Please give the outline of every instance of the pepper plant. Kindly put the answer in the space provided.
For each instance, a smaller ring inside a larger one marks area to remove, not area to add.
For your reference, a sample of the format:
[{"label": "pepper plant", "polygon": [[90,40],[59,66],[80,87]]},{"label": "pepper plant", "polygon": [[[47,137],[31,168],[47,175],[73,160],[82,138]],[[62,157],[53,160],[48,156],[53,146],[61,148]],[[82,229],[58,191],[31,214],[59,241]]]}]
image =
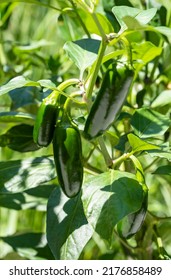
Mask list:
[{"label": "pepper plant", "polygon": [[[123,1],[123,5],[117,1],[88,0],[46,1],[22,1],[2,0],[0,4],[1,21],[0,61],[1,65],[0,76],[1,81],[0,94],[0,144],[1,148],[0,163],[0,198],[2,231],[0,235],[0,245],[3,251],[1,258],[10,258],[10,247],[15,253],[13,258],[41,259],[170,259],[171,251],[171,215],[170,204],[171,200],[170,179],[171,168],[170,131],[171,57],[170,53],[171,23],[171,10],[167,1]],[[26,34],[23,13],[25,7],[38,7],[32,12],[42,16],[41,20],[30,22],[30,28]],[[11,27],[18,15],[22,18],[21,31]],[[16,224],[10,229],[9,223],[13,216],[20,222],[24,221],[26,227]],[[28,212],[32,219],[32,227],[29,223]],[[34,27],[39,21],[39,25],[35,32]],[[48,30],[43,29],[48,24]]]}]

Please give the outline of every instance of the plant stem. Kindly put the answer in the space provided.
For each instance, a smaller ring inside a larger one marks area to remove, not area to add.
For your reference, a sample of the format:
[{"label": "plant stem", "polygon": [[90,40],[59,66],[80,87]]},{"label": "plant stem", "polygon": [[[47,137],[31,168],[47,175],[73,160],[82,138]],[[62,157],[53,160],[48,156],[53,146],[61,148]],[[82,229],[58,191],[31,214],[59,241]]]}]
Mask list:
[{"label": "plant stem", "polygon": [[102,40],[107,41],[107,37],[103,29],[102,25],[101,25],[97,16],[95,13],[92,13],[91,15],[97,27],[102,38]]},{"label": "plant stem", "polygon": [[98,29],[100,34],[101,34],[102,39],[99,50],[96,62],[95,63],[92,67],[91,72],[92,73],[89,79],[89,82],[87,90],[86,97],[88,105],[88,109],[90,107],[91,103],[91,98],[94,86],[95,83],[97,78],[100,67],[102,63],[102,58],[103,60],[104,55],[108,42],[107,36],[106,35],[101,24],[100,23],[96,14],[95,13],[91,13],[92,17]]},{"label": "plant stem", "polygon": [[131,153],[125,153],[121,156],[118,158],[114,160],[113,159],[113,163],[112,167],[114,168],[119,165],[124,161],[128,159],[128,157],[129,159],[132,154],[133,156],[133,152],[129,152]]},{"label": "plant stem", "polygon": [[87,28],[82,19],[77,10],[75,3],[74,4],[73,0],[70,0],[70,1],[77,16],[78,20],[79,20],[82,27],[84,31],[88,37],[89,38],[91,38],[91,36]]},{"label": "plant stem", "polygon": [[91,98],[94,86],[94,85],[96,81],[101,64],[107,45],[107,41],[106,43],[103,39],[101,42],[101,43],[98,55],[96,62],[93,66],[91,70],[92,74],[91,73],[90,79],[86,93],[86,98],[88,103],[88,107],[90,107],[91,102]]},{"label": "plant stem", "polygon": [[98,140],[101,150],[101,151],[103,155],[107,166],[110,168],[113,164],[112,158],[110,156],[107,149],[102,136],[101,137],[100,136]]}]

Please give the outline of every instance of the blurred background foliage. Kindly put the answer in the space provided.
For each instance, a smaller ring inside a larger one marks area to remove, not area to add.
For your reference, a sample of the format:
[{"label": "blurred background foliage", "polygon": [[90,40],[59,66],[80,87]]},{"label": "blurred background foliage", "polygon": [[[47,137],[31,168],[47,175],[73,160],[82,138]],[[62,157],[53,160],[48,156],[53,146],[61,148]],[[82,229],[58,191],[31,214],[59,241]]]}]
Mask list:
[{"label": "blurred background foliage", "polygon": [[[71,7],[70,1],[55,0],[27,1],[8,1],[0,0],[0,86],[4,85],[11,79],[21,75],[33,81],[44,79],[50,80],[56,85],[68,78],[74,77],[78,77],[78,70],[68,58],[63,48],[64,43],[69,40],[77,40],[85,36],[85,32],[79,23],[77,16],[71,11],[64,8]],[[55,178],[49,182],[38,186],[34,189],[27,190],[21,193],[16,193],[15,197],[5,194],[0,197],[0,259],[52,259],[54,258],[47,244],[45,233],[46,231],[46,207],[49,196],[57,183]],[[170,172],[168,175],[159,173],[155,178],[152,174],[160,164],[164,165],[165,159],[157,159],[156,165],[150,169],[150,165],[153,160],[142,155],[141,163],[148,164],[148,185],[150,186],[149,209],[152,213],[162,217],[161,223],[158,229],[168,254],[171,254],[171,220],[168,222],[166,216],[171,216],[171,183]],[[0,112],[7,112],[12,111],[31,114],[34,120],[40,101],[49,93],[40,88],[30,86],[10,91],[9,93],[0,97]],[[116,5],[121,5],[131,6],[143,9],[157,7],[158,11],[152,23],[155,26],[161,25],[171,27],[171,4],[170,0],[122,0],[124,1],[113,0],[107,1],[99,0],[98,11],[105,13],[117,33],[119,27],[116,20],[111,12],[111,8]],[[87,245],[80,258],[83,259],[125,259],[127,254],[118,239],[115,240],[114,249],[106,253],[105,244],[99,242],[98,236],[94,236]],[[7,146],[0,146],[0,162],[7,162],[10,160],[18,161],[34,157],[52,155],[52,148],[50,144],[49,148],[27,152],[14,151]],[[171,44],[169,42],[165,44],[163,60],[160,66],[162,70],[160,89],[171,89],[171,55]],[[0,134],[4,134],[17,123],[0,121]],[[147,32],[148,40],[158,45],[158,37],[153,33]],[[138,97],[137,102],[140,107],[144,102],[149,103],[150,93],[144,101],[142,92],[140,97]],[[95,160],[101,166],[102,160],[101,155],[97,156]],[[153,99],[155,96],[156,85],[152,85],[152,94]],[[165,136],[170,143],[170,130]],[[162,110],[167,110],[168,103]],[[142,40],[142,38],[136,37],[135,40]],[[59,10],[64,9],[62,13]],[[84,13],[82,17],[84,21]],[[91,28],[91,22],[89,28]]]}]

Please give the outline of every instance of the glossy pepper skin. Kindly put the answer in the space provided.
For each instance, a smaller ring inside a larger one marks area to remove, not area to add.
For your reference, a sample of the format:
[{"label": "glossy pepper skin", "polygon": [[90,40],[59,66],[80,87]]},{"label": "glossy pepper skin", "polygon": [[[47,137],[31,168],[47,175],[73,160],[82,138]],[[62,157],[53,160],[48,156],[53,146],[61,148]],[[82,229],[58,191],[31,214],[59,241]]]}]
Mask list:
[{"label": "glossy pepper skin", "polygon": [[85,124],[84,133],[85,137],[90,140],[104,133],[110,126],[116,118],[121,109],[126,98],[133,78],[133,71],[124,66],[117,67],[115,64],[113,67],[107,70],[102,83],[101,87],[93,104]]},{"label": "glossy pepper skin", "polygon": [[148,193],[147,189],[144,193],[143,200],[141,207],[137,212],[133,213],[130,214],[123,218],[117,225],[117,229],[118,233],[121,238],[129,239],[139,231],[145,219],[147,211],[148,201]]},{"label": "glossy pepper skin", "polygon": [[53,148],[55,164],[59,183],[64,193],[70,198],[71,198],[77,195],[81,189],[83,178],[82,154],[81,138],[79,131],[75,125],[70,122],[66,121],[62,121],[57,124],[55,130],[53,140]]},{"label": "glossy pepper skin", "polygon": [[35,122],[33,133],[33,137],[34,141],[38,146],[43,147],[47,147],[51,142],[53,138],[53,134],[55,129],[56,120],[58,113],[58,109],[56,103],[57,102],[56,93],[52,92],[48,97],[44,99],[38,111]]}]

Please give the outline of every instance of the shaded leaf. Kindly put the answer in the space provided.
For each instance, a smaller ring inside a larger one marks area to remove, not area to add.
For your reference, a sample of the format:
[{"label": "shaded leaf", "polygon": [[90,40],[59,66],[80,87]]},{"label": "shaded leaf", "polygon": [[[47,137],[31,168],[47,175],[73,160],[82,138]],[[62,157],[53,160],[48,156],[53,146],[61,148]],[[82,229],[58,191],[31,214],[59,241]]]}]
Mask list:
[{"label": "shaded leaf", "polygon": [[0,194],[0,207],[2,207],[10,209],[21,210],[22,208],[22,204],[25,204],[25,198],[23,194],[21,193],[17,193],[13,194],[9,193],[3,193],[5,194]]},{"label": "shaded leaf", "polygon": [[47,237],[49,246],[52,252],[56,259],[67,260],[65,259],[71,260],[78,259],[84,247],[87,243],[93,234],[93,230],[88,223],[86,218],[84,214],[82,203],[79,195],[73,199],[69,199],[61,192],[60,188],[53,191],[49,199],[47,209]]},{"label": "shaded leaf", "polygon": [[37,145],[33,140],[33,126],[32,126],[25,124],[20,124],[22,125],[18,125],[11,128],[4,134],[0,136],[0,146],[2,142],[2,146],[7,146],[11,149],[20,152],[27,152],[34,151],[40,149]]},{"label": "shaded leaf", "polygon": [[166,165],[164,166],[159,166],[153,173],[153,174],[166,175],[171,175],[171,165]]},{"label": "shaded leaf", "polygon": [[57,186],[57,184],[54,184],[49,182],[45,184],[41,184],[38,186],[24,191],[24,193],[26,193],[31,196],[43,198],[49,198],[49,197],[51,193]]},{"label": "shaded leaf", "polygon": [[142,204],[143,194],[142,187],[136,179],[134,175],[126,172],[115,171],[111,170],[110,172],[106,172],[88,180],[83,187],[83,196],[82,196],[84,211],[88,221],[92,226],[97,233],[104,239],[110,242],[112,238],[114,227],[123,217],[138,210]]},{"label": "shaded leaf", "polygon": [[34,124],[34,122],[35,116],[31,114],[19,112],[11,111],[9,112],[1,112],[0,115],[0,122],[4,122],[11,123],[11,122],[16,123],[33,124]]},{"label": "shaded leaf", "polygon": [[11,110],[17,110],[19,108],[34,104],[37,105],[37,103],[36,99],[38,95],[41,95],[36,87],[26,86],[27,87],[17,88],[9,92],[9,95],[12,101]]},{"label": "shaded leaf", "polygon": [[131,124],[134,130],[135,134],[141,138],[146,138],[154,136],[163,135],[170,125],[170,119],[166,116],[159,113],[153,110],[148,109],[144,108],[143,108],[136,110],[136,111],[132,117],[131,122]]},{"label": "shaded leaf", "polygon": [[56,174],[54,165],[54,161],[50,158],[46,157],[40,157],[38,158],[31,158],[23,160],[13,160],[4,162],[0,162],[0,192],[3,193],[8,191],[9,192],[14,192],[12,193],[23,191],[27,189],[36,187],[42,183],[47,182],[55,178]]},{"label": "shaded leaf", "polygon": [[[49,259],[53,260],[54,259],[52,254],[48,246],[45,234],[41,233],[35,233],[29,232],[31,233],[18,234],[0,238],[2,240],[13,248],[15,251],[20,252],[24,255],[22,249],[26,250],[29,252],[27,254],[29,255],[30,253],[30,257],[32,260],[35,256],[40,257],[45,259]],[[31,249],[30,251],[28,250]]]}]

